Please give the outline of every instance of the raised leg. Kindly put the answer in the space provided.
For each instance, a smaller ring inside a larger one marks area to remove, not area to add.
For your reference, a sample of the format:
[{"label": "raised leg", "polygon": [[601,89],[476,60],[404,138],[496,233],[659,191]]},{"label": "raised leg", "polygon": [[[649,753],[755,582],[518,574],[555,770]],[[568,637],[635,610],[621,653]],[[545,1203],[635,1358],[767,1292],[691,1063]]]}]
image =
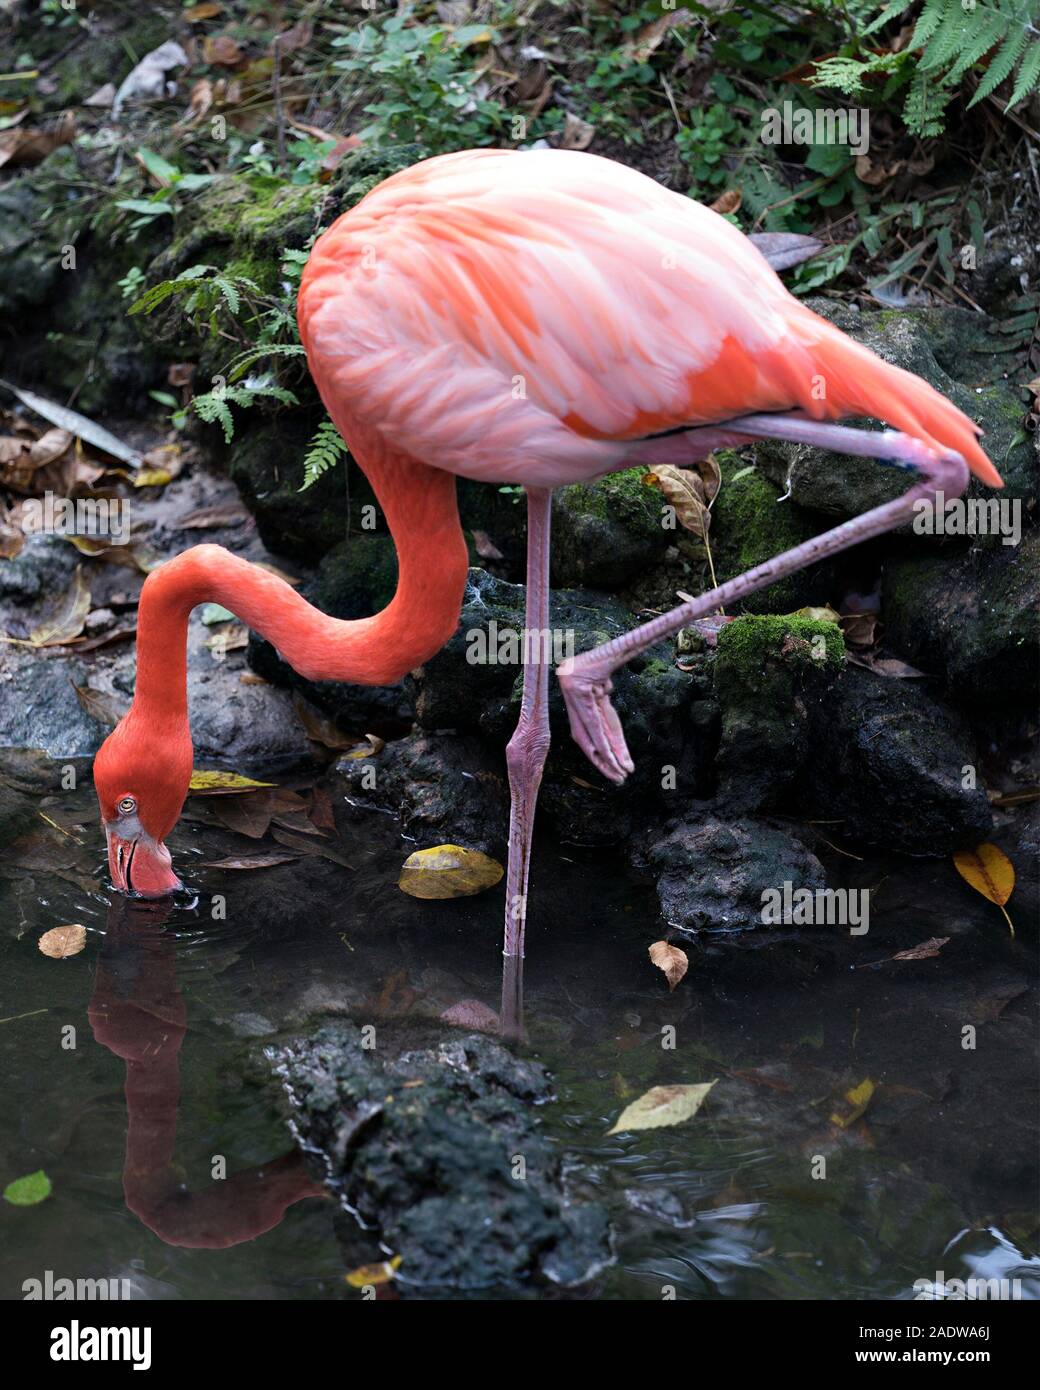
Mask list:
[{"label": "raised leg", "polygon": [[548,643],[544,637],[549,625],[549,556],[551,508],[551,489],[528,487],[528,541],[523,684],[520,720],[506,751],[511,800],[505,915],[504,954],[508,957],[523,957],[531,841],[538,792],[550,741],[548,710]]},{"label": "raised leg", "polygon": [[600,773],[618,784],[634,769],[617,716],[610,703],[611,674],[641,651],[690,623],[831,555],[895,528],[912,518],[919,501],[932,501],[940,491],[947,499],[962,494],[970,476],[961,455],[951,450],[939,452],[910,437],[893,431],[873,432],[819,422],[793,414],[740,417],[726,422],[725,431],[750,438],[766,436],[808,443],[836,451],[894,462],[918,470],[921,479],[902,497],[849,520],[625,634],[563,663],[557,672],[568,708],[572,736]]}]

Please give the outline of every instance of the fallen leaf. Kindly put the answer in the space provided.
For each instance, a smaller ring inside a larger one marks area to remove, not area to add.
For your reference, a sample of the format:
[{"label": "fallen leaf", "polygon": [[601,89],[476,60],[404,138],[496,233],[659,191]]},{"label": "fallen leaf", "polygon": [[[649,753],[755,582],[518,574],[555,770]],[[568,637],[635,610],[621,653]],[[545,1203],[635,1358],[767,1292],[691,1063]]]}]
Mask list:
[{"label": "fallen leaf", "polygon": [[686,8],[678,8],[670,11],[656,18],[644,27],[630,40],[624,44],[622,50],[627,58],[636,63],[645,63],[656,50],[672,27],[679,24],[689,24],[695,17]]},{"label": "fallen leaf", "polygon": [[498,883],[503,875],[503,868],[497,861],[478,851],[450,844],[445,844],[413,852],[405,861],[397,885],[408,895],[422,899],[449,899],[476,894]]},{"label": "fallen leaf", "polygon": [[559,148],[567,150],[584,150],[590,145],[595,135],[595,127],[591,124],[573,113],[568,111],[565,118],[564,128],[559,141]]},{"label": "fallen leaf", "polygon": [[847,1129],[864,1114],[876,1090],[876,1084],[868,1078],[844,1093],[843,1101],[848,1108],[843,1111],[835,1110],[830,1117],[830,1122],[840,1128]]},{"label": "fallen leaf", "polygon": [[674,990],[687,972],[689,963],[686,953],[663,939],[652,944],[649,949],[650,961],[664,973],[669,985],[670,992]]},{"label": "fallen leaf", "polygon": [[85,928],[77,923],[53,928],[44,933],[38,941],[39,950],[49,958],[60,959],[77,954],[83,950],[86,944],[87,936]]},{"label": "fallen leaf", "polygon": [[215,798],[211,813],[218,822],[235,833],[254,839],[261,839],[268,832],[275,809],[274,794],[269,790],[258,790],[247,794]]},{"label": "fallen leaf", "polygon": [[239,64],[243,58],[243,52],[236,40],[229,35],[222,34],[218,35],[208,35],[203,39],[202,52],[202,60],[207,65],[233,67]]},{"label": "fallen leaf", "polygon": [[315,827],[322,830],[336,831],[336,825],[331,795],[325,787],[317,786],[313,789],[312,798],[312,804],[307,814]]},{"label": "fallen leaf", "polygon": [[673,1085],[655,1086],[646,1092],[624,1110],[607,1134],[672,1126],[694,1117],[718,1079],[711,1082],[688,1085]]},{"label": "fallen leaf", "polygon": [[840,615],[829,605],[823,606],[804,606],[788,616],[810,619],[814,621],[840,623]]},{"label": "fallen leaf", "polygon": [[369,1286],[377,1286],[385,1284],[392,1280],[403,1259],[400,1255],[395,1255],[391,1259],[377,1264],[363,1265],[353,1270],[343,1277],[350,1287],[359,1289]]},{"label": "fallen leaf", "polygon": [[479,1000],[467,999],[459,1002],[440,1013],[440,1020],[450,1026],[494,1034],[500,1032],[500,1017],[494,1010]]},{"label": "fallen leaf", "polygon": [[951,938],[947,937],[941,938],[933,937],[915,947],[896,953],[890,960],[914,961],[932,958],[938,955]]},{"label": "fallen leaf", "polygon": [[656,465],[644,479],[648,485],[658,487],[675,511],[678,520],[685,529],[704,539],[710,526],[710,512],[707,504],[708,498],[704,481],[700,474],[690,469],[681,469],[671,465]]},{"label": "fallen leaf", "polygon": [[322,857],[345,868],[353,870],[353,866],[342,851],[332,846],[324,839],[309,840],[305,836],[292,834],[277,828],[272,831],[272,837],[279,843],[296,850],[302,855]]},{"label": "fallen leaf", "polygon": [[870,651],[858,651],[850,647],[846,649],[846,659],[851,663],[862,667],[881,677],[895,679],[929,679],[928,675],[906,662],[895,658],[878,657]]},{"label": "fallen leaf", "polygon": [[1004,906],[1009,899],[1015,886],[1015,870],[1010,860],[998,847],[990,843],[984,843],[971,850],[958,850],[953,857],[954,865],[960,875],[978,892],[999,907],[1007,922],[1011,936],[1015,935],[1013,924]]},{"label": "fallen leaf", "polygon": [[33,411],[47,421],[64,429],[92,446],[133,467],[139,465],[140,457],[138,453],[123,443],[108,431],[80,413],[51,401],[33,392],[21,389],[0,378],[0,383]]},{"label": "fallen leaf", "polygon": [[116,94],[115,83],[107,82],[85,99],[84,105],[91,107],[109,108],[113,105]]},{"label": "fallen leaf", "polygon": [[200,508],[179,518],[175,524],[180,530],[199,529],[213,529],[240,525],[248,519],[248,514],[241,504],[226,504]]},{"label": "fallen leaf", "polygon": [[188,791],[195,794],[224,794],[245,791],[257,788],[267,788],[277,785],[270,782],[257,781],[246,776],[222,770],[205,770],[197,769],[192,772]]},{"label": "fallen leaf", "polygon": [[714,202],[709,205],[711,210],[722,215],[733,214],[739,210],[742,202],[742,192],[738,189],[730,189],[721,194]]},{"label": "fallen leaf", "polygon": [[299,854],[271,852],[266,854],[234,856],[215,861],[202,861],[202,866],[225,870],[255,870],[298,861]]},{"label": "fallen leaf", "polygon": [[330,749],[341,751],[352,747],[358,743],[356,736],[345,734],[334,722],[306,700],[297,692],[293,697],[293,708],[308,738]]},{"label": "fallen leaf", "polygon": [[356,742],[344,756],[347,760],[361,760],[376,756],[385,746],[385,740],[374,734],[366,733],[362,742]]},{"label": "fallen leaf", "polygon": [[196,4],[183,11],[182,17],[192,23],[197,23],[213,18],[222,12],[222,5],[211,0],[207,2]]},{"label": "fallen leaf", "polygon": [[209,637],[205,644],[215,661],[222,662],[229,652],[247,649],[249,642],[249,630],[242,624],[235,623],[223,626]]},{"label": "fallen leaf", "polygon": [[31,165],[41,163],[53,150],[71,142],[76,136],[75,118],[71,112],[63,112],[54,126],[48,130],[32,127],[17,126],[0,132],[0,166]]},{"label": "fallen leaf", "polygon": [[44,1170],[40,1169],[33,1173],[12,1181],[4,1190],[3,1196],[6,1201],[15,1206],[28,1206],[35,1205],[45,1200],[52,1193],[52,1183]]},{"label": "fallen leaf", "polygon": [[84,574],[82,566],[77,566],[72,583],[53,616],[31,631],[29,640],[34,646],[47,647],[68,644],[81,634],[91,606],[90,586]]},{"label": "fallen leaf", "polygon": [[115,727],[127,711],[128,705],[109,692],[97,690],[87,685],[76,685],[73,681],[73,685],[78,701],[89,717],[108,727]]}]

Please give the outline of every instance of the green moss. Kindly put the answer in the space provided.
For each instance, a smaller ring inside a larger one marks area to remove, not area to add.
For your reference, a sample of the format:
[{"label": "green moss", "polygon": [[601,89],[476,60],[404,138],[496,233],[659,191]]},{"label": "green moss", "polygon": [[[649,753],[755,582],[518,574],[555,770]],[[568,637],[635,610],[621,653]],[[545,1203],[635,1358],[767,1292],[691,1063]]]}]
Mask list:
[{"label": "green moss", "polygon": [[661,495],[642,482],[647,470],[640,468],[635,468],[615,473],[590,484],[575,484],[561,491],[562,503],[569,508],[603,519],[614,517],[625,522],[648,524],[659,527],[661,518]]},{"label": "green moss", "polygon": [[[807,540],[818,529],[811,518],[790,501],[779,501],[777,487],[744,458],[727,450],[716,454],[722,473],[722,484],[713,506],[713,519],[710,537],[716,575],[720,584]],[[783,612],[827,598],[825,577],[820,572],[799,572],[746,599],[743,606],[751,612]]]},{"label": "green moss", "polygon": [[780,662],[789,667],[803,667],[807,669],[838,669],[843,665],[845,648],[842,632],[835,623],[793,616],[773,615],[745,615],[726,625],[719,634],[716,682],[748,685],[759,679],[768,663]]}]

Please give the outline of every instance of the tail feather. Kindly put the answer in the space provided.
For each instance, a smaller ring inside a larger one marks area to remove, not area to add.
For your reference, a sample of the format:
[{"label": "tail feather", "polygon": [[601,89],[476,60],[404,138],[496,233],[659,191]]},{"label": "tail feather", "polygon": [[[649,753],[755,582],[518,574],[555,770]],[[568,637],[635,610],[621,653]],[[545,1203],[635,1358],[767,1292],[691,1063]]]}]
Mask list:
[{"label": "tail feather", "polygon": [[817,374],[824,376],[825,399],[803,401],[804,407],[817,418],[835,419],[853,414],[875,417],[927,444],[957,450],[973,473],[983,482],[996,489],[1005,486],[999,474],[977,441],[981,429],[949,400],[916,375],[890,364],[813,314],[812,338],[804,342]]}]

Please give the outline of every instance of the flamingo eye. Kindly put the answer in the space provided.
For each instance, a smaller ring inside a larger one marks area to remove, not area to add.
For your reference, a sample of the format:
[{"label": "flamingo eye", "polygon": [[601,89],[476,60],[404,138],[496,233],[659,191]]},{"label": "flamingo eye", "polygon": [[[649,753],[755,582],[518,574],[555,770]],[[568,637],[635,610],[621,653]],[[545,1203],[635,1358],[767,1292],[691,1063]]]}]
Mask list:
[{"label": "flamingo eye", "polygon": [[136,800],[132,796],[128,796],[121,799],[118,803],[118,809],[121,814],[129,814],[135,811],[137,806]]}]

